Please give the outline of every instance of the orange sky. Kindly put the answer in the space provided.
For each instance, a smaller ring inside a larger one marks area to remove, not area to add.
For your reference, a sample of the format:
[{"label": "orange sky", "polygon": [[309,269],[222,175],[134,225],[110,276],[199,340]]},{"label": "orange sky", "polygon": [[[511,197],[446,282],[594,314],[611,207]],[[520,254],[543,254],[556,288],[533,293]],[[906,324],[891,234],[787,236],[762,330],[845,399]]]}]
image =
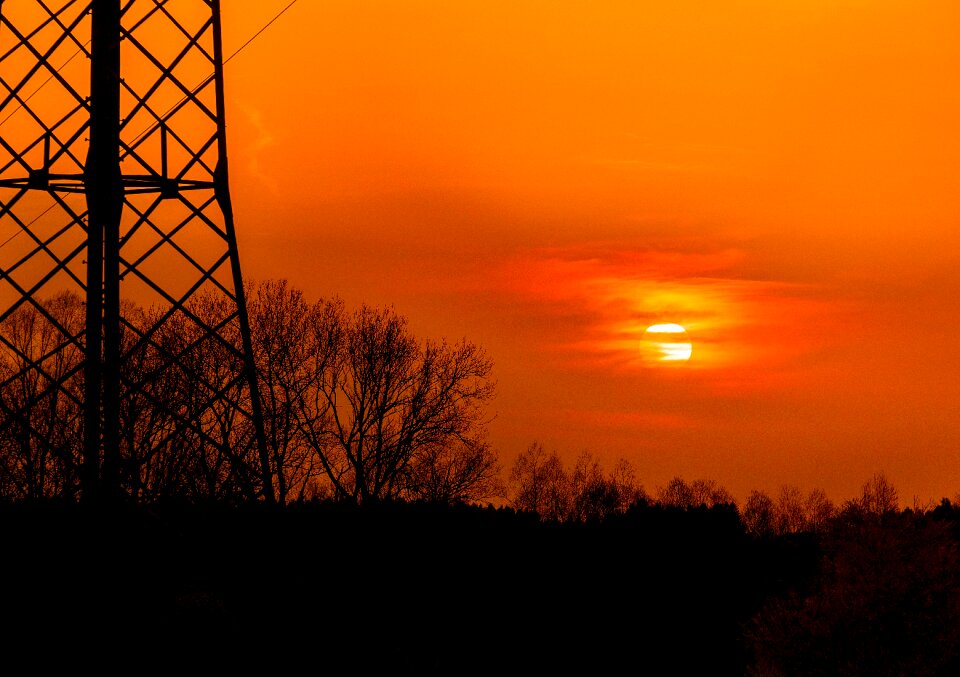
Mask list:
[{"label": "orange sky", "polygon": [[[489,350],[500,386],[491,432],[506,467],[535,439],[571,460],[584,449],[610,462],[627,457],[651,491],[675,476],[717,479],[741,499],[754,487],[775,492],[782,483],[822,488],[837,501],[850,497],[873,472],[886,471],[906,504],[960,493],[960,344],[956,329],[960,302],[960,132],[960,40],[960,5],[952,0],[761,0],[576,2],[570,1],[307,0],[298,3],[227,66],[228,123],[234,201],[244,272],[254,279],[285,277],[314,297],[339,294],[351,303],[393,304],[423,336],[467,337]],[[646,325],[675,322],[687,327],[694,355],[683,367],[657,367],[640,358],[639,343]],[[223,3],[226,52],[231,53],[289,1],[233,0]]]}]

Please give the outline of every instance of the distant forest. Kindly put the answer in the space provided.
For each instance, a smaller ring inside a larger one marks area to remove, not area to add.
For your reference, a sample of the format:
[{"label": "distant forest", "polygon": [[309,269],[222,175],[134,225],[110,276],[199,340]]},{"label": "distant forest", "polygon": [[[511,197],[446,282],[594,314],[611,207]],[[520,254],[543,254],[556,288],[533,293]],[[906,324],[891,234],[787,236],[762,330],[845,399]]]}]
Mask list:
[{"label": "distant forest", "polygon": [[[248,288],[249,310],[269,454],[258,455],[248,423],[204,408],[203,394],[188,383],[165,380],[161,352],[145,351],[127,364],[152,375],[150,397],[126,397],[122,413],[120,495],[108,504],[83,501],[80,354],[65,353],[57,368],[76,376],[77,398],[44,388],[45,376],[22,367],[49,353],[55,332],[49,317],[65,326],[84,321],[82,301],[70,295],[51,299],[44,314],[24,306],[1,322],[0,411],[30,411],[0,421],[0,571],[9,630],[0,635],[0,648],[48,665],[123,667],[135,655],[139,674],[191,666],[208,671],[308,668],[323,674],[570,674],[809,676],[960,675],[960,507],[946,497],[937,505],[901,507],[896,489],[882,473],[866,479],[860,494],[835,505],[823,491],[784,486],[774,496],[755,490],[740,504],[716,481],[676,479],[648,491],[625,459],[608,468],[586,451],[570,465],[535,441],[505,470],[486,437],[487,406],[495,394],[492,361],[474,343],[419,340],[395,311],[364,306],[349,312],[338,298],[312,303],[284,281],[268,281]],[[173,325],[157,336],[209,383],[216,383],[221,356],[210,342],[194,341]],[[198,427],[171,433],[171,411],[197,411]],[[190,311],[214,319],[222,309],[200,296]],[[127,308],[127,317],[150,323],[151,309]]]}]

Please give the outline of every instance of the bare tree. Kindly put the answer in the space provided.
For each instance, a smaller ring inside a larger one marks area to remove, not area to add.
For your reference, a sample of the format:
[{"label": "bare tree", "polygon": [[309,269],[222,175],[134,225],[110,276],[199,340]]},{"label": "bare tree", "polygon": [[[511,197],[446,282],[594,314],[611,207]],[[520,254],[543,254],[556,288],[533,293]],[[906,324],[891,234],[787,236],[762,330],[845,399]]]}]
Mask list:
[{"label": "bare tree", "polygon": [[[339,301],[330,301],[313,316],[313,367],[320,377],[315,389],[302,397],[301,427],[336,495],[358,502],[416,496],[429,463],[443,461],[458,469],[456,496],[473,497],[472,486],[481,494],[487,493],[493,464],[489,447],[478,443],[487,423],[482,406],[494,396],[495,385],[491,378],[492,365],[482,349],[464,339],[456,343],[419,341],[409,332],[406,320],[391,309],[376,309],[363,305],[349,317]],[[483,460],[477,473],[476,459]]]},{"label": "bare tree", "polygon": [[824,491],[819,488],[814,488],[806,498],[804,509],[805,509],[806,529],[814,533],[821,533],[825,531],[836,512],[835,506],[829,499]]},{"label": "bare tree", "polygon": [[775,504],[771,497],[764,492],[757,490],[753,490],[748,497],[740,514],[747,531],[762,536],[770,535],[776,532],[777,521],[775,513]]},{"label": "bare tree", "polygon": [[79,488],[78,472],[82,442],[82,375],[79,370],[83,357],[81,348],[65,337],[79,335],[84,321],[84,308],[78,296],[71,294],[60,294],[42,303],[39,307],[24,305],[14,311],[0,325],[0,411],[4,415],[0,427],[0,494],[17,499],[31,499],[75,496]]},{"label": "bare tree", "polygon": [[598,459],[585,450],[579,455],[570,478],[570,488],[571,494],[569,518],[576,521],[585,521],[589,519],[600,519],[616,511],[619,503],[615,485],[606,481],[601,464]]},{"label": "bare tree", "polygon": [[623,458],[618,461],[609,475],[605,474],[601,462],[589,452],[585,451],[579,455],[570,478],[570,513],[569,518],[576,521],[601,520],[611,515],[624,512],[631,504],[647,497],[642,487],[637,484],[635,472],[631,464]]},{"label": "bare tree", "polygon": [[526,510],[538,513],[542,519],[554,521],[564,521],[569,514],[570,496],[570,480],[556,451],[548,453],[540,443],[535,441],[523,452],[517,458],[511,471],[510,480],[514,488],[513,507],[519,510]]},{"label": "bare tree", "polygon": [[[186,306],[167,311],[126,305],[123,309],[120,432],[122,488],[136,500],[149,501],[170,497],[249,501],[268,494],[283,502],[322,494],[361,502],[391,498],[474,502],[503,494],[498,457],[485,438],[485,405],[493,396],[492,364],[481,348],[469,342],[420,341],[410,333],[405,319],[390,309],[361,308],[349,315],[339,299],[308,303],[302,292],[279,280],[248,287],[252,333],[268,443],[268,457],[260,455],[249,412],[253,409],[238,352],[240,325],[233,307],[218,295],[197,294]],[[82,348],[58,343],[83,333],[84,307],[79,297],[66,295],[38,307],[20,307],[0,324],[0,490],[5,497],[29,498],[74,496],[78,489],[78,465],[82,447]]]},{"label": "bare tree", "polygon": [[307,405],[318,401],[315,395],[321,381],[327,361],[317,356],[325,356],[325,351],[314,344],[320,336],[314,330],[325,310],[325,303],[308,304],[301,290],[291,287],[286,280],[272,280],[248,287],[247,296],[253,343],[275,494],[279,503],[305,498],[322,471],[315,449],[310,444],[306,431],[317,429],[318,423],[326,422],[327,404],[315,409]]},{"label": "bare tree", "polygon": [[703,480],[702,479],[691,482],[690,487],[695,505],[705,505],[709,507],[716,505],[730,504],[734,503],[734,499],[728,490],[714,480]]},{"label": "bare tree", "polygon": [[806,532],[820,533],[826,530],[836,511],[834,506],[822,489],[814,488],[806,497],[795,485],[782,485],[775,501],[765,492],[755,490],[750,493],[741,511],[741,518],[749,532],[759,535],[784,534]]},{"label": "bare tree", "polygon": [[635,470],[630,462],[621,458],[616,463],[610,473],[610,480],[615,485],[619,499],[618,511],[622,512],[635,503],[649,500],[647,492],[637,479]]},{"label": "bare tree", "polygon": [[656,495],[656,502],[660,505],[669,507],[688,508],[693,507],[696,505],[693,491],[686,481],[678,476],[671,479],[667,486],[658,488]]},{"label": "bare tree", "polygon": [[[190,454],[186,488],[187,495],[216,500],[253,500],[264,494],[264,480],[267,470],[259,457],[251,419],[244,411],[250,412],[249,389],[245,388],[243,357],[236,352],[235,346],[241,345],[240,330],[233,303],[220,294],[196,295],[186,313],[178,313],[179,324],[168,323],[167,340],[178,341],[173,374],[182,373],[187,382],[186,395],[177,402],[187,414],[180,419],[190,421],[192,425],[183,429],[183,444]],[[201,324],[193,320],[191,314],[203,319]],[[219,327],[218,332],[210,332],[205,327]]]},{"label": "bare tree", "polygon": [[408,499],[448,503],[472,503],[505,496],[506,490],[501,478],[500,461],[485,439],[476,438],[456,441],[423,449],[411,463],[409,479],[405,494]]},{"label": "bare tree", "polygon": [[150,501],[183,493],[185,478],[188,474],[196,440],[174,435],[177,428],[173,412],[183,411],[190,398],[191,381],[177,366],[175,360],[160,348],[174,349],[184,340],[179,331],[181,322],[144,337],[161,314],[161,310],[127,307],[124,314],[130,326],[125,326],[121,336],[123,353],[128,356],[121,368],[122,396],[120,400],[120,437],[122,464],[122,484],[134,499]]},{"label": "bare tree", "polygon": [[899,499],[897,490],[887,478],[883,472],[877,472],[862,487],[861,495],[858,500],[859,507],[867,514],[877,516],[882,516],[899,511]]},{"label": "bare tree", "polygon": [[671,507],[690,508],[702,506],[710,507],[717,505],[733,503],[732,495],[722,486],[713,480],[695,480],[689,484],[679,476],[673,478],[666,487],[659,488],[655,501],[661,505]]},{"label": "bare tree", "polygon": [[783,485],[780,489],[776,503],[775,516],[775,529],[778,534],[797,533],[805,530],[807,525],[804,507],[804,497],[799,488],[793,485]]}]

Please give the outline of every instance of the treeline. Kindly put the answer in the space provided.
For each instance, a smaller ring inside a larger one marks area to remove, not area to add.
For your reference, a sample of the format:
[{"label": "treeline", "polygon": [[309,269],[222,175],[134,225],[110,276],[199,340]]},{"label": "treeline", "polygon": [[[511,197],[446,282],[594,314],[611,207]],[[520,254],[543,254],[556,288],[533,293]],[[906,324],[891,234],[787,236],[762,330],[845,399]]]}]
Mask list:
[{"label": "treeline", "polygon": [[[599,458],[587,451],[582,452],[569,467],[556,451],[547,452],[541,443],[535,442],[518,456],[510,471],[505,490],[512,508],[535,513],[542,519],[555,522],[577,522],[600,521],[609,516],[623,513],[633,505],[639,503],[669,508],[689,509],[702,507],[729,506],[736,510],[747,532],[760,536],[825,532],[835,518],[849,519],[859,515],[883,516],[900,511],[898,491],[883,472],[876,473],[863,484],[859,494],[836,505],[820,487],[805,493],[793,485],[783,485],[774,496],[760,490],[753,490],[741,505],[727,489],[713,479],[696,479],[688,482],[678,475],[651,494],[639,481],[631,462],[620,458],[608,472]],[[912,512],[928,510],[934,506],[912,506]]]},{"label": "treeline", "polygon": [[[903,509],[878,513],[852,505],[838,510],[822,531],[751,535],[734,504],[669,505],[651,497],[598,520],[549,521],[523,510],[442,503],[306,500],[279,509],[260,502],[236,506],[172,502],[112,509],[108,515],[88,513],[75,503],[0,503],[0,580],[5,580],[5,613],[17,623],[0,638],[0,647],[16,652],[38,643],[76,665],[115,660],[127,651],[159,670],[190,662],[217,671],[257,667],[278,672],[313,660],[321,671],[339,673],[359,668],[386,674],[482,675],[499,671],[717,675],[733,677],[847,675],[853,677],[952,676],[960,669],[960,509],[948,500],[930,510]],[[73,651],[75,641],[88,642],[93,654]],[[98,651],[109,640],[109,656]]]},{"label": "treeline", "polygon": [[[960,506],[945,498],[938,504],[901,507],[897,489],[882,472],[864,481],[859,493],[837,505],[819,487],[807,492],[788,484],[773,495],[754,489],[741,505],[716,481],[675,478],[650,493],[638,484],[630,464],[621,460],[607,473],[596,458],[585,452],[570,466],[536,442],[520,455],[510,474],[513,506],[561,528],[594,530],[617,538],[642,540],[652,561],[635,562],[637,570],[666,584],[676,604],[700,614],[718,614],[725,619],[717,624],[693,617],[671,627],[681,635],[685,626],[702,649],[714,651],[715,663],[662,663],[659,668],[680,674],[726,674],[753,677],[806,677],[813,675],[883,676],[924,675],[943,677],[960,673]],[[672,618],[671,602],[646,591],[660,618]],[[715,564],[706,570],[686,557],[707,557]],[[662,645],[680,651],[671,638],[662,637]],[[710,581],[708,589],[696,588],[697,577]],[[698,590],[696,601],[687,597],[688,585]],[[729,598],[712,585],[734,592]],[[690,538],[699,539],[702,549],[692,545]],[[713,644],[717,637],[726,637],[719,647]],[[674,569],[666,572],[656,561]]]}]

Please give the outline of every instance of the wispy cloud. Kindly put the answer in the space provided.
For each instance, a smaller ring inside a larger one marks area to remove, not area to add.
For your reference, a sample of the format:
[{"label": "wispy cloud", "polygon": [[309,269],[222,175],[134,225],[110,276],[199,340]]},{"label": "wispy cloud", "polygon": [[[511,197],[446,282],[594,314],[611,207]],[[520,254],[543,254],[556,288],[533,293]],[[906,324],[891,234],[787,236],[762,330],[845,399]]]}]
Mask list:
[{"label": "wispy cloud", "polygon": [[663,322],[682,324],[693,343],[693,354],[685,369],[720,374],[739,381],[765,382],[774,370],[789,370],[801,357],[823,349],[830,341],[830,332],[822,330],[837,313],[836,307],[813,287],[775,281],[737,278],[736,269],[746,254],[734,249],[693,252],[650,250],[614,250],[592,246],[534,250],[505,268],[500,280],[509,293],[540,305],[543,313],[556,313],[579,320],[562,324],[552,346],[564,353],[566,362],[623,371],[648,369],[652,366],[639,349],[646,327]]},{"label": "wispy cloud", "polygon": [[246,140],[247,172],[273,194],[278,195],[280,191],[276,178],[262,167],[261,160],[264,151],[274,145],[275,139],[272,133],[264,122],[261,111],[254,107],[239,102],[235,102],[238,108],[251,128],[252,133]]}]

